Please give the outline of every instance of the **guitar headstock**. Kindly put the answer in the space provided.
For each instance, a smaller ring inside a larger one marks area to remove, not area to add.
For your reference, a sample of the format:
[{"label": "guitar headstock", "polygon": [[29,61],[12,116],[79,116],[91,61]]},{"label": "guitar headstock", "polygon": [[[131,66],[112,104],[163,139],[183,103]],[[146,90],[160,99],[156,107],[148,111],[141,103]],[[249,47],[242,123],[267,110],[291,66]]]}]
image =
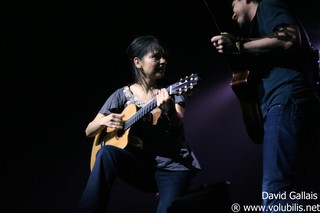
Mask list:
[{"label": "guitar headstock", "polygon": [[199,78],[197,74],[192,74],[189,76],[184,77],[186,78],[182,78],[177,82],[168,87],[167,89],[169,93],[169,95],[180,95],[187,92],[191,91],[197,85]]}]

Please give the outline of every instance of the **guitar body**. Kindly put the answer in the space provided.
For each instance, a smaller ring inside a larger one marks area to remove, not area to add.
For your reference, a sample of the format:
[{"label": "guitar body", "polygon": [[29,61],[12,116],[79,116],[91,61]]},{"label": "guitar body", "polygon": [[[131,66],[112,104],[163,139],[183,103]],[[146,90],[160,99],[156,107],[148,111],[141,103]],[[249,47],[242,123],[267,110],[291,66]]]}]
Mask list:
[{"label": "guitar body", "polygon": [[241,108],[246,130],[251,140],[255,143],[259,144],[263,142],[264,131],[263,128],[263,120],[261,111],[257,99],[257,89],[256,85],[250,82],[256,82],[256,79],[252,79],[249,70],[245,70],[243,71],[233,72],[233,76],[232,80],[230,84],[233,90],[240,102]]},{"label": "guitar body", "polygon": [[[124,131],[117,131],[117,130],[113,128],[107,127],[107,128],[102,130],[95,136],[91,153],[91,158],[90,167],[92,171],[92,169],[96,159],[96,155],[100,148],[104,145],[112,145],[120,148],[124,148],[127,146],[128,142],[128,137],[130,129],[131,128],[129,128]],[[135,105],[134,104],[130,104],[123,110],[122,114],[124,114],[123,120],[124,122],[127,120],[136,113],[137,110]]]}]

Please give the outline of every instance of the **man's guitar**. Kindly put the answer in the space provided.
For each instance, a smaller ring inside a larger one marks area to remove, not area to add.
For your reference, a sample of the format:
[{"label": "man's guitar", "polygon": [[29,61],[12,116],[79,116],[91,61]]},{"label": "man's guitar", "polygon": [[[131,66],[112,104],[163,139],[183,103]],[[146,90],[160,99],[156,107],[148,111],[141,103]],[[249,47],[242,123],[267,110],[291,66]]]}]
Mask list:
[{"label": "man's guitar", "polygon": [[249,70],[242,70],[240,71],[233,72],[232,80],[230,84],[234,92],[238,98],[242,109],[242,113],[246,129],[247,132],[251,140],[255,143],[259,144],[263,142],[264,131],[263,128],[263,120],[261,111],[257,101],[257,89],[254,83],[258,80],[251,76]]},{"label": "man's guitar", "polygon": [[[230,84],[234,92],[238,98],[240,102],[242,110],[242,113],[246,129],[247,132],[250,138],[253,142],[258,144],[263,142],[263,135],[264,135],[262,114],[259,106],[257,102],[257,94],[254,94],[257,92],[257,88],[254,88],[251,79],[247,78],[252,78],[248,69],[244,69],[243,65],[243,61],[239,60],[238,54],[236,57],[227,57],[228,62],[231,66],[238,67],[238,71],[233,72],[233,77]],[[220,33],[225,35],[229,33],[221,32],[214,16],[210,8],[205,0],[204,1],[205,5],[209,12],[209,13],[213,20],[219,35]],[[236,39],[230,35],[232,40]],[[239,70],[239,65],[242,66]]]},{"label": "man's guitar", "polygon": [[[155,98],[143,107],[138,110],[134,104],[130,104],[122,111],[124,124],[123,123],[123,128],[121,131],[113,128],[108,127],[104,129],[97,134],[94,139],[91,155],[90,169],[92,170],[94,164],[96,159],[96,155],[100,148],[105,145],[112,145],[121,148],[127,147],[130,128],[139,120],[148,113],[152,111],[157,105],[156,98]],[[189,91],[194,88],[197,83],[199,79],[198,74],[192,74],[189,76],[187,76],[179,81],[171,85],[167,88],[169,95],[180,95]]]}]

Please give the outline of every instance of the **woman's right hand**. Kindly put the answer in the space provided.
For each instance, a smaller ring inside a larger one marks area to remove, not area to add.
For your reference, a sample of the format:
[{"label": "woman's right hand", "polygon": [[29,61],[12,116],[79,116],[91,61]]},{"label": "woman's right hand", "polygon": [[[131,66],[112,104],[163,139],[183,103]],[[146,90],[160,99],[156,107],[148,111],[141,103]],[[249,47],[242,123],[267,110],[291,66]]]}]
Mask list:
[{"label": "woman's right hand", "polygon": [[123,120],[124,114],[121,114],[113,113],[106,115],[98,113],[96,116],[88,125],[85,131],[88,138],[89,137],[93,137],[104,128],[107,127],[118,129],[123,129]]},{"label": "woman's right hand", "polygon": [[123,114],[112,113],[100,118],[100,125],[102,125],[113,128],[118,129],[122,129],[123,127]]}]

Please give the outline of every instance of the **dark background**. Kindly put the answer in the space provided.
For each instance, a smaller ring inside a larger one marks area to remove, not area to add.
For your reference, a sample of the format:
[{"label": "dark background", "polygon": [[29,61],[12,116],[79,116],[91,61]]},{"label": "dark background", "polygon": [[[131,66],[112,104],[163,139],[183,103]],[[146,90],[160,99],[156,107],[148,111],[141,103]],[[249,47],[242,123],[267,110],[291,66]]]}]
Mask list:
[{"label": "dark background", "polygon": [[[65,0],[67,1],[43,1],[31,6],[26,3],[6,2],[8,9],[2,8],[3,35],[1,44],[5,52],[3,59],[6,65],[6,73],[12,77],[5,79],[13,85],[24,85],[17,95],[5,97],[16,105],[15,114],[32,111],[30,121],[15,120],[13,129],[21,125],[31,126],[31,143],[19,143],[16,130],[11,141],[20,144],[13,147],[14,152],[4,151],[4,178],[5,198],[4,212],[21,212],[31,208],[33,213],[69,213],[74,212],[89,175],[89,166],[92,138],[86,138],[84,131],[87,125],[94,117],[108,96],[117,88],[131,81],[131,72],[125,53],[126,48],[136,35],[152,34],[158,36],[166,43],[170,54],[167,75],[168,80],[174,82],[192,73],[197,73],[201,78],[196,92],[190,97],[185,119],[187,139],[202,165],[202,171],[193,179],[192,190],[199,190],[203,187],[226,181],[230,182],[229,187],[230,202],[244,204],[260,204],[261,166],[262,153],[261,146],[251,142],[246,133],[243,125],[239,103],[229,85],[232,73],[223,57],[217,54],[211,46],[210,38],[221,31],[236,32],[235,26],[231,19],[231,10],[229,1],[216,1],[208,0],[209,7],[214,15],[215,21],[211,16],[203,1],[197,0],[184,1],[180,0],[92,1]],[[109,208],[110,212],[154,212],[157,196],[136,191],[119,180],[115,185]],[[290,2],[293,9],[300,17],[315,47],[319,47],[320,39],[320,17],[315,8],[317,0]],[[319,159],[313,158],[308,170],[307,189],[315,191],[319,190],[319,166],[315,162]],[[23,138],[30,139],[30,131]]]}]

